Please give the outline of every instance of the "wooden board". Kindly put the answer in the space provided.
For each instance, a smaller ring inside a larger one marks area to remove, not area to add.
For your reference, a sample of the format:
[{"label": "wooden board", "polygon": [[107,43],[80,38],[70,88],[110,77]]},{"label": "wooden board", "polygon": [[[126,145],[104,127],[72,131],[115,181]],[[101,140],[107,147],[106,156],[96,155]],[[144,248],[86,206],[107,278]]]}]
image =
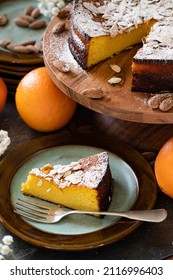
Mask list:
[{"label": "wooden board", "polygon": [[[173,123],[173,109],[166,112],[151,109],[147,104],[147,100],[150,96],[150,94],[135,92],[137,93],[131,92],[131,67],[132,59],[139,46],[137,46],[128,51],[124,51],[117,55],[93,67],[92,69],[85,71],[77,64],[70,51],[68,45],[68,30],[58,35],[52,34],[52,29],[58,22],[59,20],[56,16],[50,23],[45,32],[43,40],[43,49],[45,65],[52,79],[59,88],[66,94],[79,103],[88,108],[97,112],[110,116],[124,120],[145,123],[161,124],[162,123]],[[117,76],[122,78],[121,84],[113,85],[109,84],[108,81],[116,73],[110,68],[110,64],[116,64],[120,66],[122,70]],[[72,66],[72,71],[68,73],[62,73],[54,66],[53,61],[62,60],[71,64]],[[103,94],[102,98],[98,99],[90,98],[86,97],[84,93],[86,90],[90,92],[97,90],[101,90]]]}]

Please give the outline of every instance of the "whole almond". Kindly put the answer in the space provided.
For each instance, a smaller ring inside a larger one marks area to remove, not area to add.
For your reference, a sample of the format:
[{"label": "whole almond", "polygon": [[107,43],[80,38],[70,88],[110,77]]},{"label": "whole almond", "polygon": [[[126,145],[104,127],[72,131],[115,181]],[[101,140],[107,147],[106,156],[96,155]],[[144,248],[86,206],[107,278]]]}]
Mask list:
[{"label": "whole almond", "polygon": [[34,18],[32,16],[28,15],[22,15],[20,18],[27,21],[28,23],[32,23],[34,20]]},{"label": "whole almond", "polygon": [[65,30],[65,22],[60,22],[62,23],[58,23],[53,26],[52,31],[53,34],[59,34]]},{"label": "whole almond", "polygon": [[39,8],[34,8],[31,13],[31,15],[33,18],[37,18],[40,14],[40,12]]},{"label": "whole almond", "polygon": [[17,44],[10,43],[6,45],[6,48],[9,50],[14,51],[14,49],[16,45]]},{"label": "whole almond", "polygon": [[31,15],[32,11],[36,8],[32,6],[29,6],[25,8],[24,11],[24,15]]},{"label": "whole almond", "polygon": [[65,7],[61,9],[58,11],[58,12],[57,16],[61,19],[63,19],[67,17],[68,15],[69,17],[70,11],[69,7]]},{"label": "whole almond", "polygon": [[37,43],[34,45],[38,53],[39,52],[43,52],[43,48],[42,43]]},{"label": "whole almond", "polygon": [[24,46],[31,45],[33,45],[37,42],[34,40],[28,40],[26,41],[25,41],[21,43],[20,44]]},{"label": "whole almond", "polygon": [[35,45],[26,45],[27,50],[29,51],[30,49],[30,52],[38,53],[39,52],[37,48],[36,49]]},{"label": "whole almond", "polygon": [[29,23],[29,28],[34,29],[40,29],[46,26],[47,24],[45,20],[37,20],[35,21],[30,24]]},{"label": "whole almond", "polygon": [[162,111],[166,111],[170,110],[173,106],[173,97],[169,97],[165,99],[160,103],[159,109]]},{"label": "whole almond", "polygon": [[28,27],[29,26],[29,22],[21,17],[16,18],[14,20],[15,24],[21,27]]},{"label": "whole almond", "polygon": [[0,42],[0,46],[4,48],[9,44],[10,44],[10,40],[6,39],[1,39]]},{"label": "whole almond", "polygon": [[88,98],[97,99],[102,98],[103,96],[103,91],[100,89],[90,88],[92,89],[87,89],[83,91],[82,92],[81,94]]},{"label": "whole almond", "polygon": [[107,81],[112,85],[118,84],[123,80],[119,77],[115,77],[115,76],[111,78]]},{"label": "whole almond", "polygon": [[121,72],[121,69],[119,65],[114,64],[110,64],[110,68],[117,73]]},{"label": "whole almond", "polygon": [[5,26],[7,24],[8,20],[7,16],[5,15],[0,15],[0,26]]},{"label": "whole almond", "polygon": [[154,109],[160,108],[159,107],[161,102],[166,98],[170,97],[171,95],[170,93],[166,93],[164,94],[158,94],[154,95],[148,99],[148,106]]},{"label": "whole almond", "polygon": [[60,72],[66,73],[70,72],[71,69],[70,64],[60,60],[55,60],[54,59],[53,64]]},{"label": "whole almond", "polygon": [[28,47],[20,45],[16,44],[10,44],[6,46],[8,47],[7,48],[12,51],[20,53],[26,53],[24,54],[28,53],[32,53],[30,52],[32,51],[26,48]]}]

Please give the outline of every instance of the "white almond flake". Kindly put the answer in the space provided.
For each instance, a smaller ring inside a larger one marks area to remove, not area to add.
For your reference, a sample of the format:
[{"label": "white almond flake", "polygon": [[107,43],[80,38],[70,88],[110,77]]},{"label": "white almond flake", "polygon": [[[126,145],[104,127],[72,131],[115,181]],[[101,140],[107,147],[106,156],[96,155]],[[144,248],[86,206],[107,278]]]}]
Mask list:
[{"label": "white almond flake", "polygon": [[116,84],[120,83],[122,79],[119,77],[113,77],[109,79],[108,82],[113,85]]},{"label": "white almond flake", "polygon": [[48,187],[47,192],[50,192],[51,190],[51,188],[49,188]]},{"label": "white almond flake", "polygon": [[65,176],[65,180],[69,181],[73,184],[77,184],[81,182],[81,177],[80,173],[79,175],[75,173],[70,175],[66,177]]},{"label": "white almond flake", "polygon": [[121,70],[120,66],[119,66],[115,64],[110,64],[110,68],[117,73],[120,73],[121,71]]}]

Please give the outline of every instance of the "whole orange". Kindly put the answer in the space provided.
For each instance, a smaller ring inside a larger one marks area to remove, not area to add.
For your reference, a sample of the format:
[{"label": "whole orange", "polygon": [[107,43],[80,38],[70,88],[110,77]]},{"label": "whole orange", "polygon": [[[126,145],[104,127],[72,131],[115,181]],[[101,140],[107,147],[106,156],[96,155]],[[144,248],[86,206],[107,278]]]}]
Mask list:
[{"label": "whole orange", "polygon": [[170,197],[173,198],[173,137],[172,137],[162,146],[156,158],[155,162],[154,171],[155,169],[155,174],[157,181],[158,185],[163,192]]},{"label": "whole orange", "polygon": [[53,131],[61,128],[67,124],[70,120],[74,114],[76,107],[76,102],[71,99],[62,92],[54,83],[51,79],[45,67],[41,67],[33,70],[26,74],[19,83],[16,91],[15,100],[17,109],[19,114],[25,123],[32,128],[38,131],[47,132]]},{"label": "whole orange", "polygon": [[7,87],[3,79],[1,77],[0,79],[0,112],[2,111],[5,105],[7,97]]}]

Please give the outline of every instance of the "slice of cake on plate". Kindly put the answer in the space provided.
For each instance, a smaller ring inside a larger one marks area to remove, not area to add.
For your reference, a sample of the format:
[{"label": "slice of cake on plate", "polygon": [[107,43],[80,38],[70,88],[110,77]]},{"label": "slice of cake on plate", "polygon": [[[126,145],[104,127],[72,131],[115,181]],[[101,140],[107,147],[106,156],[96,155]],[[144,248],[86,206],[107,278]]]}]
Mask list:
[{"label": "slice of cake on plate", "polygon": [[22,183],[21,190],[23,194],[31,196],[62,205],[66,207],[79,210],[98,211],[107,210],[110,204],[112,195],[112,179],[109,164],[108,152],[102,152],[100,153],[83,158],[76,162],[72,162],[67,165],[55,165],[47,164],[41,168],[35,168],[31,170],[25,183]]}]

